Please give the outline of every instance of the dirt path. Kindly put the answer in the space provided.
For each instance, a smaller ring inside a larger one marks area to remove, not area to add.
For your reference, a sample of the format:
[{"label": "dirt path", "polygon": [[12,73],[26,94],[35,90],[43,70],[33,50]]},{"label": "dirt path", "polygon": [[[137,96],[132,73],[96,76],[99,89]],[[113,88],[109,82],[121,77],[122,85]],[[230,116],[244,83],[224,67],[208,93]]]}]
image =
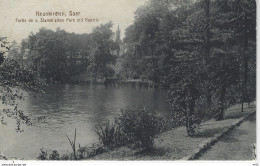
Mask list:
[{"label": "dirt path", "polygon": [[200,160],[252,160],[253,158],[253,149],[252,145],[257,142],[256,141],[256,116],[254,115],[247,120],[242,123],[242,124],[219,140],[214,146],[203,154],[199,159]]}]

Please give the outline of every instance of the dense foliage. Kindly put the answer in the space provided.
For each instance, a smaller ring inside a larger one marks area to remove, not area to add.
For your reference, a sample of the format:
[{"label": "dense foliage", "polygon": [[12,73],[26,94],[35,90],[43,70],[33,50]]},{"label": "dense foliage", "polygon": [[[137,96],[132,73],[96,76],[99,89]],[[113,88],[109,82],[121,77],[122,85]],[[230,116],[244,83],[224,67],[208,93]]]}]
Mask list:
[{"label": "dense foliage", "polygon": [[106,78],[111,77],[115,74],[114,73],[113,69],[108,65],[110,64],[114,64],[115,62],[115,58],[112,53],[116,50],[117,45],[113,39],[113,33],[111,29],[112,27],[112,22],[100,26],[93,29],[92,36],[91,44],[90,63],[88,70],[92,77],[93,78]]},{"label": "dense foliage", "polygon": [[[22,90],[37,92],[42,91],[44,86],[41,82],[36,79],[35,74],[32,70],[28,70],[21,67],[17,61],[8,59],[5,59],[5,54],[9,49],[8,43],[5,39],[4,41],[0,40],[2,41],[1,46],[6,48],[0,55],[3,60],[0,66],[0,92],[1,108],[0,112],[1,122],[2,125],[7,125],[6,118],[10,118],[15,120],[17,124],[16,130],[20,132],[22,131],[20,125],[23,123],[27,125],[31,125],[32,123],[30,117],[26,116],[24,112],[19,108],[18,101],[19,100],[23,99],[23,95]],[[4,39],[6,38],[1,38]]]},{"label": "dense foliage", "polygon": [[86,72],[89,79],[113,77],[114,71],[108,66],[116,61],[113,55],[115,50],[119,48],[118,42],[115,42],[114,38],[114,34],[111,29],[113,24],[110,21],[109,23],[101,25],[93,29],[92,33],[79,35],[74,33],[69,33],[58,28],[56,32],[42,27],[36,34],[31,33],[29,37],[22,42],[20,57],[16,57],[22,59],[23,66],[34,69],[40,77],[47,80],[47,82],[58,81],[71,81],[74,76]]},{"label": "dense foliage", "polygon": [[148,151],[152,150],[154,141],[154,138],[157,133],[158,129],[158,120],[156,116],[152,113],[148,111],[144,108],[136,107],[128,107],[130,108],[123,109],[121,110],[121,114],[119,116],[116,120],[116,122],[119,126],[119,127],[126,136],[130,141],[134,142],[135,146],[135,148],[140,148],[141,150]]},{"label": "dense foliage", "polygon": [[220,120],[224,119],[224,111],[227,106],[236,103],[250,102],[255,99],[256,85],[255,75],[256,71],[256,5],[254,0],[232,0],[228,1],[200,0],[193,1],[163,0],[161,1],[151,0],[137,9],[134,23],[127,28],[124,41],[126,46],[125,61],[123,65],[122,77],[126,78],[147,79],[153,81],[156,85],[169,88],[169,101],[172,106],[175,116],[186,124],[188,135],[192,136],[196,128],[204,119],[213,118]]},{"label": "dense foliage", "polygon": [[118,147],[124,145],[133,145],[133,149],[138,149],[138,150],[147,152],[152,150],[155,136],[157,134],[161,131],[161,126],[159,120],[160,120],[155,114],[148,111],[144,108],[138,107],[128,107],[121,110],[121,112],[115,119],[115,123],[108,122],[104,124],[99,124],[96,129],[96,133],[98,134],[100,142],[106,147],[111,148]]}]

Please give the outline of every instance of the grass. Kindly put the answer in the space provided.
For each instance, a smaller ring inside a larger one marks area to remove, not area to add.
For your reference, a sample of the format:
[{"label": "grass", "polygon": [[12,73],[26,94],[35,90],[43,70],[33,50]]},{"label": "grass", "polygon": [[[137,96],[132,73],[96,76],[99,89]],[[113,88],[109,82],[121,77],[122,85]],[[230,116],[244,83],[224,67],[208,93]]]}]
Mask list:
[{"label": "grass", "polygon": [[76,129],[75,127],[74,140],[73,141],[71,140],[70,139],[66,134],[66,136],[70,144],[73,151],[74,159],[77,160],[78,159],[77,155],[76,146]]},{"label": "grass", "polygon": [[124,144],[124,139],[125,141],[124,135],[121,130],[117,124],[108,120],[105,124],[103,124],[99,123],[96,127],[96,129],[95,131],[97,134],[101,143],[106,147],[111,148],[115,148],[113,147],[119,146]]},{"label": "grass", "polygon": [[207,152],[202,154],[199,159],[202,160],[251,160],[255,159],[254,149],[253,144],[256,143],[256,118],[255,116],[251,116],[244,122],[235,129],[237,130],[232,130],[232,131],[225,135],[219,140],[217,144],[210,148]]},{"label": "grass", "polygon": [[80,144],[78,150],[76,150],[76,138],[77,134],[76,129],[75,127],[74,138],[72,141],[66,134],[66,136],[69,142],[72,149],[72,153],[66,154],[64,154],[60,155],[57,150],[53,150],[51,154],[47,154],[49,153],[43,149],[45,148],[40,149],[40,153],[37,159],[42,160],[80,160],[86,158],[87,156],[85,155],[87,151],[87,148],[85,147],[81,147]]}]

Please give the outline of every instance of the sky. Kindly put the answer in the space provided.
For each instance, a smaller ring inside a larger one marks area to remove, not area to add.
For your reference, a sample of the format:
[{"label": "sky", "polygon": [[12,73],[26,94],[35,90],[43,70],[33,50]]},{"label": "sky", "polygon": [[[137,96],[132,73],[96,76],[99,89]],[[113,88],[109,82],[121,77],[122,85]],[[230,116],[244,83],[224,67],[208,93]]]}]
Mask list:
[{"label": "sky", "polygon": [[[139,6],[145,4],[146,0],[21,0],[0,0],[0,20],[1,24],[0,29],[0,37],[8,37],[8,40],[11,41],[15,40],[19,43],[24,39],[28,37],[31,32],[36,33],[41,27],[45,27],[49,29],[55,30],[59,27],[64,30],[68,32],[74,32],[78,34],[87,33],[91,33],[92,29],[100,24],[109,22],[110,20],[114,23],[113,30],[115,31],[119,24],[121,31],[121,37],[125,36],[124,35],[124,31],[127,27],[133,23],[134,19],[134,13]],[[53,17],[49,16],[36,16],[36,11],[43,12],[64,12],[66,15],[66,17],[62,16],[57,16]],[[64,23],[51,22],[46,23],[44,22],[40,22],[41,18],[48,19],[53,18],[64,19],[66,21]],[[81,18],[86,19],[98,19],[98,21],[92,22],[78,22],[76,21]],[[79,16],[69,16],[69,11],[80,12]],[[66,22],[67,18],[72,19],[74,18],[76,22]],[[26,22],[17,22],[22,19],[26,19]],[[33,19],[33,22],[29,22],[29,19]],[[34,22],[36,18],[39,22]]]}]

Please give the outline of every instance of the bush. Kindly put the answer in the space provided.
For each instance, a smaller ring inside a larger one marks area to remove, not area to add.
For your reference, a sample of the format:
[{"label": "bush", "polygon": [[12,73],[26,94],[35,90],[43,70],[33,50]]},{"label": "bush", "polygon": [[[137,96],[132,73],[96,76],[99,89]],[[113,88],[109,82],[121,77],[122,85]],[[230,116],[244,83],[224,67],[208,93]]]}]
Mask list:
[{"label": "bush", "polygon": [[73,160],[75,159],[73,153],[65,154],[60,155],[57,150],[53,150],[51,154],[48,155],[48,152],[43,150],[45,149],[43,148],[39,150],[41,151],[38,157],[36,158],[39,160]]},{"label": "bush", "polygon": [[96,133],[98,134],[100,142],[106,147],[113,148],[128,144],[133,144],[135,149],[137,148],[143,151],[149,151],[153,149],[154,138],[156,134],[165,130],[168,126],[168,120],[164,119],[163,121],[155,116],[155,113],[150,113],[143,108],[139,107],[128,107],[125,109],[121,109],[121,113],[116,117],[114,122],[107,121],[106,123],[102,124],[99,123],[96,127]]},{"label": "bush", "polygon": [[128,139],[128,142],[133,142],[135,146],[135,148],[140,148],[141,150],[148,151],[152,150],[154,141],[154,138],[157,133],[158,129],[158,120],[155,115],[154,113],[150,113],[143,108],[139,107],[129,107],[121,110],[121,113],[117,119],[116,117],[116,122],[119,126],[123,133],[125,133]]},{"label": "bush", "polygon": [[54,150],[52,154],[50,154],[49,159],[50,160],[60,160],[60,156],[57,150]]},{"label": "bush", "polygon": [[42,149],[39,150],[41,151],[38,157],[37,158],[37,159],[42,160],[48,160],[48,155],[46,150],[45,152],[43,147]]},{"label": "bush", "polygon": [[37,158],[37,159],[42,160],[60,160],[60,156],[57,150],[53,150],[52,154],[48,155],[47,151],[44,151],[44,148],[40,149],[40,151],[41,151],[38,157]]},{"label": "bush", "polygon": [[156,133],[160,133],[171,130],[172,129],[177,126],[176,120],[174,116],[171,115],[166,117],[161,118],[163,117],[158,117],[157,122],[158,120],[157,125]]}]

